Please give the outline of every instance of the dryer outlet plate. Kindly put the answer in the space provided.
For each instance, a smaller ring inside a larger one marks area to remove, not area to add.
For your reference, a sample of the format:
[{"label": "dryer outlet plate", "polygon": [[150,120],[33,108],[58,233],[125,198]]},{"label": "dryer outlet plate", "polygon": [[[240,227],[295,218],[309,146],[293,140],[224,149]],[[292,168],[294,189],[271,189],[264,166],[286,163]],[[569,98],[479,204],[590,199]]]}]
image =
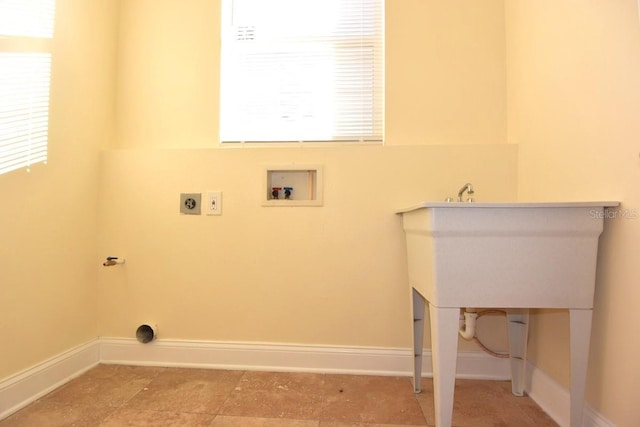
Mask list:
[{"label": "dryer outlet plate", "polygon": [[180,214],[201,215],[201,193],[180,193]]}]

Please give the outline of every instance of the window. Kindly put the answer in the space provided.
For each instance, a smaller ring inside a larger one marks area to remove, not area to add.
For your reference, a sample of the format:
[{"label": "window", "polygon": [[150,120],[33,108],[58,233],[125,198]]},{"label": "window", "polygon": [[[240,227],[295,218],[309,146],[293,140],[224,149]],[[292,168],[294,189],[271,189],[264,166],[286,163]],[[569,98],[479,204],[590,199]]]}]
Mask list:
[{"label": "window", "polygon": [[384,0],[223,0],[223,9],[220,125],[222,142],[354,141],[382,141],[383,125],[383,80]]},{"label": "window", "polygon": [[47,158],[48,122],[51,65],[50,40],[53,36],[55,0],[0,0],[0,174],[26,167],[38,162],[45,162]]}]

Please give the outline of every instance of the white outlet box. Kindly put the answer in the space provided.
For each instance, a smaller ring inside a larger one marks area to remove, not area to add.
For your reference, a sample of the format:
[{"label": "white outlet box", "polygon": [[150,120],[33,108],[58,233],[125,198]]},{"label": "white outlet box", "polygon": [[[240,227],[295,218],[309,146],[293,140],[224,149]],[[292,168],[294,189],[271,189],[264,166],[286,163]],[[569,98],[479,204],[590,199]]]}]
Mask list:
[{"label": "white outlet box", "polygon": [[222,191],[208,191],[205,198],[204,207],[206,215],[222,215]]}]

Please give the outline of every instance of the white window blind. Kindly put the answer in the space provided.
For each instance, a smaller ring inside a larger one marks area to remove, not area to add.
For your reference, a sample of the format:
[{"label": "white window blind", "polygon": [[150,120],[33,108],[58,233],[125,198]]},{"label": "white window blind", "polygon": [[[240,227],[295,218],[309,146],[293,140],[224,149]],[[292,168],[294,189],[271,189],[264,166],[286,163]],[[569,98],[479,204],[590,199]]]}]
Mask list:
[{"label": "white window blind", "polygon": [[26,167],[38,162],[47,161],[48,124],[51,65],[51,54],[47,43],[43,43],[42,39],[50,39],[53,35],[55,0],[0,0],[0,174]]},{"label": "white window blind", "polygon": [[223,0],[222,64],[221,69],[221,142],[314,141],[382,141],[383,128],[384,32],[384,0]]}]

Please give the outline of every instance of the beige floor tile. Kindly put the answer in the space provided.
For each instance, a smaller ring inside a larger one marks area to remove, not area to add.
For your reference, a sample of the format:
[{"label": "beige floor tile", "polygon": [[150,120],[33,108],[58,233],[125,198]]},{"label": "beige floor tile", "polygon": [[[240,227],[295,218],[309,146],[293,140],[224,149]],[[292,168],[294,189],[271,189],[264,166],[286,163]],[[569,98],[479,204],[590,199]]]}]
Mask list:
[{"label": "beige floor tile", "polygon": [[46,396],[47,400],[52,402],[75,405],[103,406],[118,407],[125,403],[152,381],[160,373],[166,368],[157,368],[109,365],[98,365],[98,366],[79,377],[73,380]]},{"label": "beige floor tile", "polygon": [[418,425],[426,425],[425,419],[413,392],[409,378],[371,376],[327,375],[326,379],[327,389],[322,415],[320,419],[322,422],[329,421],[348,423],[364,423]]},{"label": "beige floor tile", "polygon": [[[458,427],[557,427],[556,423],[537,406],[530,398],[514,396],[511,392],[511,383],[507,381],[456,380],[453,415],[453,426]],[[417,397],[429,425],[435,425],[435,416],[433,398],[433,382],[429,379],[422,379],[422,392]]]},{"label": "beige floor tile", "polygon": [[248,417],[228,416],[218,415],[210,427],[318,427],[318,420],[300,420],[277,418],[266,418]]},{"label": "beige floor tile", "polygon": [[217,414],[220,408],[240,379],[243,373],[242,371],[203,369],[173,368],[161,373],[126,404],[127,409],[202,413]]},{"label": "beige floor tile", "polygon": [[419,425],[397,424],[388,424],[366,423],[349,423],[329,421],[321,421],[318,427],[422,427],[425,425],[417,424]]},{"label": "beige floor tile", "polygon": [[[280,373],[100,365],[2,421],[0,427],[118,426],[122,425],[141,426],[191,426],[234,427],[238,426],[259,427],[389,427],[435,425],[432,380],[424,379],[422,383],[423,394],[415,395],[409,378],[298,373]],[[510,382],[457,380],[453,420],[454,427],[558,427],[529,397],[512,396]]]},{"label": "beige floor tile", "polygon": [[105,418],[116,409],[112,407],[104,406],[90,406],[82,404],[73,404],[54,402],[46,398],[37,401],[5,419],[0,421],[0,426],[5,427],[56,427],[79,426],[97,426],[101,420]]},{"label": "beige floor tile", "polygon": [[120,427],[124,426],[141,427],[145,426],[162,427],[182,427],[186,426],[193,427],[206,427],[210,426],[215,415],[207,414],[164,411],[140,410],[130,409],[119,409],[98,426],[103,427]]},{"label": "beige floor tile", "polygon": [[324,381],[324,375],[320,374],[300,373],[256,372],[248,371],[244,375],[221,409],[219,414],[252,417],[301,419],[306,420],[319,418],[321,410]]}]

